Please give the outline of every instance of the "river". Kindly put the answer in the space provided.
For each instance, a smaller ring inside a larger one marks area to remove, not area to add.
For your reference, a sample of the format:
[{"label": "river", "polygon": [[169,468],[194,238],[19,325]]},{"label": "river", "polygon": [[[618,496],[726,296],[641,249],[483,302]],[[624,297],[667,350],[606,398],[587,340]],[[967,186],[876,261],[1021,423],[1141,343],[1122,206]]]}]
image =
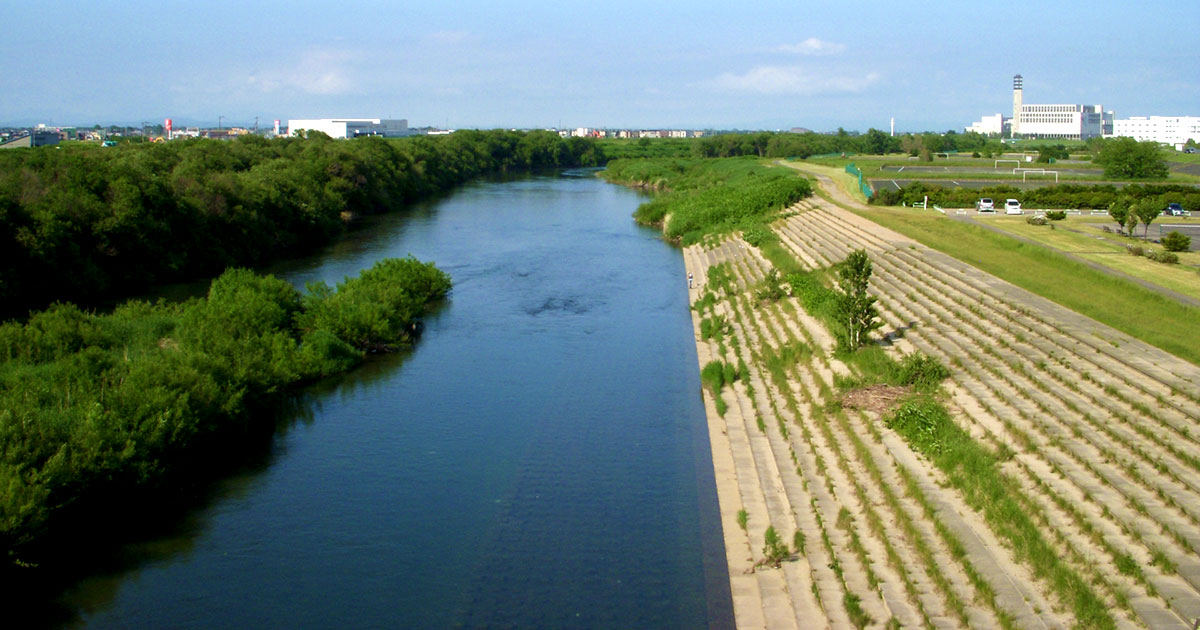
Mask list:
[{"label": "river", "polygon": [[216,491],[170,532],[127,550],[138,561],[117,573],[91,576],[72,588],[62,600],[88,628],[339,627],[436,628],[732,628],[731,606],[681,253],[630,219],[640,195],[604,182],[588,171],[567,172],[472,183],[436,200],[374,218],[316,256],[284,263],[269,271],[300,286],[313,279],[334,283],[384,257],[409,255],[435,262],[455,280],[451,297],[426,319],[425,333],[411,352],[374,359],[348,375],[309,388],[301,397],[295,417],[274,439],[264,465],[222,481]]}]

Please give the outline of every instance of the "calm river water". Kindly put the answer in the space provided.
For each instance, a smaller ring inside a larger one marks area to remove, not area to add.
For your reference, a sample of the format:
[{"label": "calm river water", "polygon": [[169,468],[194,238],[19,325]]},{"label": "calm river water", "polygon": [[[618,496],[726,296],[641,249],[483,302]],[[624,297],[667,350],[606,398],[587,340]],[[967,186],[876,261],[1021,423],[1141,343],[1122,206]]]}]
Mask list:
[{"label": "calm river water", "polygon": [[336,382],[322,383],[305,393],[297,419],[275,439],[267,466],[229,480],[175,532],[132,551],[145,559],[124,573],[88,578],[63,600],[92,628],[330,627],[673,628],[732,627],[731,609],[681,254],[630,219],[640,196],[583,171],[470,184],[443,198],[373,220],[318,256],[271,270],[299,285],[318,278],[333,283],[385,257],[409,255],[435,262],[455,279],[451,298],[426,320],[425,334],[411,353],[376,360]]}]

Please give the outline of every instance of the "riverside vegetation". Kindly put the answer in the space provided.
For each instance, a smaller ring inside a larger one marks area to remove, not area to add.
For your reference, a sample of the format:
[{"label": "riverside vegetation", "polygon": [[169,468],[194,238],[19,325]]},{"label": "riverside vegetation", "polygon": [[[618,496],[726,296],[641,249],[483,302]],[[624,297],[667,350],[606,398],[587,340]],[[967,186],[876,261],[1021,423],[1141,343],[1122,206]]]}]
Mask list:
[{"label": "riverside vegetation", "polygon": [[347,370],[362,361],[365,353],[396,349],[411,343],[418,331],[420,315],[451,288],[450,278],[431,264],[409,259],[386,259],[335,287],[313,283],[303,295],[285,281],[233,268],[213,281],[206,297],[175,304],[131,301],[106,314],[87,313],[70,304],[59,304],[31,316],[26,322],[0,324],[0,548],[7,554],[3,574],[34,568],[67,537],[89,536],[96,528],[83,524],[103,513],[138,512],[135,506],[205,475],[214,460],[274,426],[270,410],[297,385]]},{"label": "riverside vegetation", "polygon": [[25,581],[62,561],[67,549],[83,549],[140,518],[146,500],[210,477],[217,461],[274,430],[273,416],[297,385],[347,370],[370,352],[390,351],[411,344],[426,306],[447,294],[451,279],[432,265],[411,259],[386,260],[333,288],[315,283],[302,295],[285,282],[241,269],[229,269],[213,282],[207,297],[176,304],[132,301],[100,315],[70,303],[140,293],[155,283],[214,275],[232,265],[256,265],[276,257],[301,253],[334,238],[358,215],[387,211],[489,172],[600,164],[604,157],[592,140],[564,139],[550,132],[466,131],[448,136],[334,141],[322,134],[271,140],[246,136],[230,142],[195,140],[104,148],[82,145],[0,152],[0,316],[25,318],[0,325],[0,547],[6,556],[0,575]]},{"label": "riverside vegetation", "polygon": [[640,205],[634,216],[638,222],[649,225],[662,225],[666,237],[686,245],[694,243],[708,235],[727,233],[736,230],[762,231],[767,222],[776,218],[781,210],[812,193],[809,183],[784,169],[764,165],[755,158],[720,160],[697,158],[664,158],[660,159],[614,159],[602,174],[608,181],[662,191],[655,199]]},{"label": "riverside vegetation", "polygon": [[[1199,370],[1189,364],[1060,308],[995,285],[964,264],[939,256],[822,200],[807,199],[769,213],[775,220],[739,233],[718,220],[716,234],[699,238],[683,254],[701,282],[695,303],[699,360],[709,371],[704,394],[722,413],[710,432],[716,461],[735,468],[738,481],[720,495],[734,592],[762,594],[734,604],[739,624],[803,628],[817,618],[832,626],[879,627],[1173,627],[1189,622],[1200,601],[1191,561],[1200,524],[1194,474],[1200,464]],[[864,252],[874,266],[869,285],[883,325],[860,350],[848,349],[846,330],[844,279],[866,266],[843,262]],[[979,240],[961,243],[985,258],[996,244]],[[776,293],[774,272],[783,272],[789,291]],[[790,535],[794,550],[780,548]]]},{"label": "riverside vegetation", "polygon": [[232,265],[259,265],[271,259],[309,251],[337,236],[355,216],[387,211],[453,187],[485,173],[604,164],[603,154],[592,139],[562,138],[552,132],[466,131],[444,136],[421,136],[397,139],[363,138],[342,142],[314,132],[305,139],[244,136],[230,142],[200,139],[104,148],[80,144],[0,152],[0,317],[15,317],[57,301],[84,301],[141,294],[149,284],[213,276]]}]

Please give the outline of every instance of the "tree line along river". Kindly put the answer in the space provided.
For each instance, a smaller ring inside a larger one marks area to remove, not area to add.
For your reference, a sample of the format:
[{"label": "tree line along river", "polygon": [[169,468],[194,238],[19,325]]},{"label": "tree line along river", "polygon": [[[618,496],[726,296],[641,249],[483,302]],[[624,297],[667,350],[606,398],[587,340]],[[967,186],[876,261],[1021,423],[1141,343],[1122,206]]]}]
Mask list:
[{"label": "tree line along river", "polygon": [[583,170],[478,181],[395,213],[375,216],[318,254],[267,269],[299,287],[310,280],[339,281],[381,258],[412,255],[435,263],[455,280],[449,299],[425,319],[425,334],[410,352],[376,358],[351,373],[306,388],[261,462],[223,481],[177,524],[121,551],[118,566],[80,581],[57,604],[88,627],[456,627],[667,628],[732,627],[731,609],[682,259],[654,230],[636,226],[630,216],[642,197]]}]

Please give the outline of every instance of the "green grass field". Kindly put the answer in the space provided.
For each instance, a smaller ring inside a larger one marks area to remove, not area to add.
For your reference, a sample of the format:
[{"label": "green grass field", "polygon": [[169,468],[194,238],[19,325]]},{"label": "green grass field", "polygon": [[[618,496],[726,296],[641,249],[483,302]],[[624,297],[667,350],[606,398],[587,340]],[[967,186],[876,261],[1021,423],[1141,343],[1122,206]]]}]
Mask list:
[{"label": "green grass field", "polygon": [[[1053,164],[1026,163],[1020,153],[1010,153],[998,158],[971,158],[968,154],[947,159],[938,156],[931,162],[924,162],[900,154],[885,156],[858,155],[845,158],[809,158],[806,162],[840,168],[852,162],[863,171],[865,177],[869,179],[972,180],[1023,181],[1020,174],[1014,175],[1012,159],[1020,159],[1021,168],[1044,168],[1049,171],[1060,170],[1058,183],[1094,183],[1110,181],[1101,174],[1102,167],[1089,161],[1074,160],[1057,162]],[[1200,176],[1182,172],[1172,172],[1165,180],[1154,180],[1154,183],[1200,183]],[[1194,156],[1170,151],[1171,155],[1163,154],[1168,161],[1191,162]],[[1050,185],[1055,183],[1052,175],[1030,174],[1026,179]],[[918,169],[910,173],[906,170],[897,172],[900,167],[914,167]],[[1072,173],[1071,170],[1091,170],[1097,173]],[[1010,160],[997,166],[996,159]],[[944,168],[949,170],[923,170],[931,168]]]},{"label": "green grass field", "polygon": [[[1037,241],[1046,245],[1194,298],[1200,299],[1200,251],[1179,252],[1180,264],[1174,265],[1162,264],[1143,257],[1129,255],[1126,245],[1136,245],[1148,249],[1162,250],[1160,246],[1153,243],[1101,230],[1101,226],[1116,227],[1110,219],[1099,217],[1069,216],[1066,220],[1054,223],[1055,227],[1030,225],[1021,217],[996,216],[979,218],[979,220],[1025,238]],[[1171,218],[1172,223],[1190,223],[1200,225],[1200,218]],[[1157,236],[1158,229],[1153,224],[1150,229],[1151,236]]]},{"label": "green grass field", "polygon": [[[1200,364],[1200,309],[1191,307],[1125,280],[1112,277],[1042,246],[1024,243],[980,227],[924,211],[898,208],[875,208],[870,210],[853,210],[858,214],[1014,284],[1191,362]],[[1143,259],[1145,263],[1166,267]]]}]

